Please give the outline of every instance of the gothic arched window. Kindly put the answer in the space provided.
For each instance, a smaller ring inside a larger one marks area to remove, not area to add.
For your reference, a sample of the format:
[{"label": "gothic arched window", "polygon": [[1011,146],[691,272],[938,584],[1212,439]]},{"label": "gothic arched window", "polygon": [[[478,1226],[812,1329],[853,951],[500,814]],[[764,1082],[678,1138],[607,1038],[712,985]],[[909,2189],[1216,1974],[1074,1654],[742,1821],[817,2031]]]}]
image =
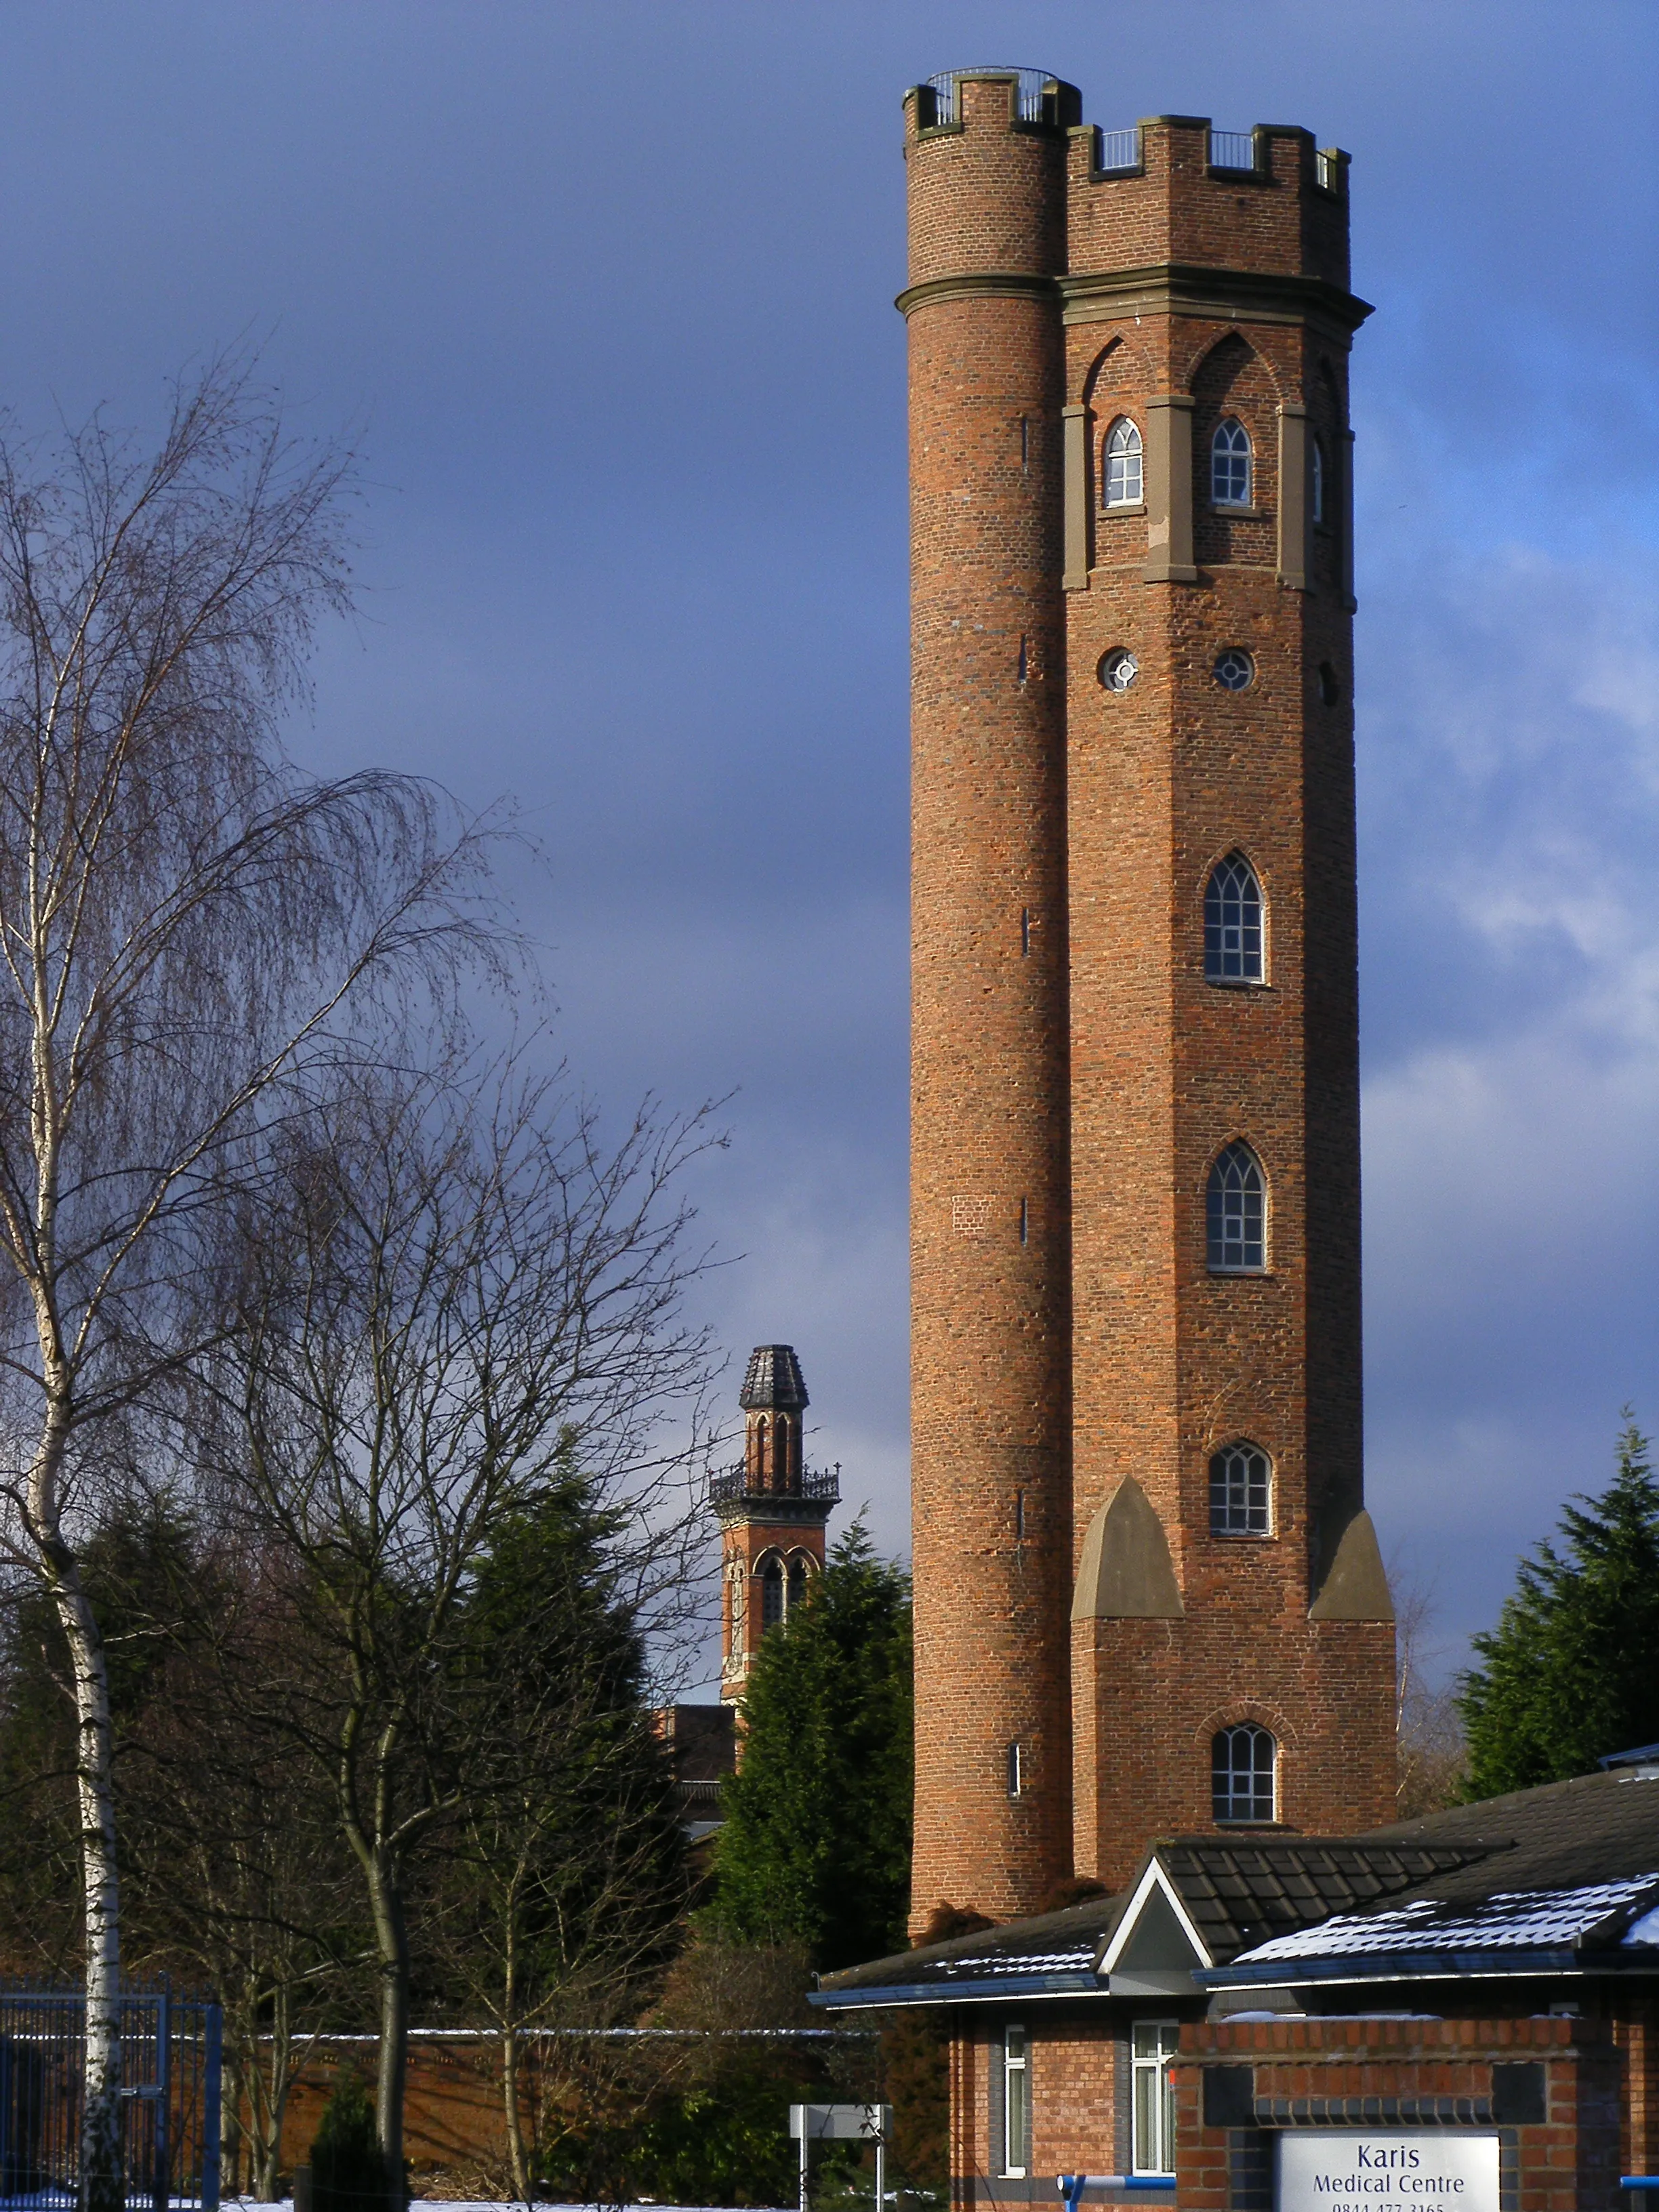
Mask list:
[{"label": "gothic arched window", "polygon": [[786,1581],[782,1564],[775,1556],[767,1561],[762,1573],[762,1627],[763,1632],[782,1621],[786,1614]]},{"label": "gothic arched window", "polygon": [[1236,418],[1225,417],[1217,425],[1211,444],[1211,499],[1217,506],[1249,506],[1251,496],[1251,444],[1245,428]]},{"label": "gothic arched window", "polygon": [[1220,1729],[1212,1740],[1212,1812],[1216,1822],[1272,1822],[1275,1818],[1277,1746],[1270,1732],[1250,1723]]},{"label": "gothic arched window", "polygon": [[1211,1457],[1210,1467],[1210,1531],[1219,1535],[1271,1534],[1272,1469],[1267,1454],[1253,1443],[1241,1441],[1228,1445]]},{"label": "gothic arched window", "polygon": [[1235,851],[1218,864],[1211,874],[1205,895],[1205,977],[1209,983],[1261,982],[1264,976],[1261,892],[1255,871],[1243,854]]},{"label": "gothic arched window", "polygon": [[1265,1183],[1260,1164],[1250,1146],[1240,1140],[1228,1145],[1212,1164],[1206,1191],[1207,1266],[1211,1273],[1255,1273],[1265,1269]]},{"label": "gothic arched window", "polygon": [[810,1572],[805,1559],[798,1556],[790,1561],[787,1577],[787,1612],[792,1615],[806,1600]]},{"label": "gothic arched window", "polygon": [[1135,423],[1127,416],[1117,418],[1110,426],[1104,442],[1104,466],[1103,473],[1103,503],[1109,507],[1140,504],[1143,499],[1143,453],[1141,435]]}]

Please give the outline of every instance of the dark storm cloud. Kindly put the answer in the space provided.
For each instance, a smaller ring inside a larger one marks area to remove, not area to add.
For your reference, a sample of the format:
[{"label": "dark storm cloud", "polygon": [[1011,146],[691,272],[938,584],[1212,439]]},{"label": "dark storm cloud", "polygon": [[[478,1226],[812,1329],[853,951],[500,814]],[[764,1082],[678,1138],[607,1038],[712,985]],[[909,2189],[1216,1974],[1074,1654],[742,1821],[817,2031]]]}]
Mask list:
[{"label": "dark storm cloud", "polygon": [[1354,154],[1355,287],[1380,307],[1357,346],[1372,1499],[1386,1538],[1437,1562],[1449,1621],[1477,1626],[1566,1488],[1601,1480],[1621,1400],[1659,1419],[1651,1296],[1659,973],[1650,860],[1659,807],[1654,605],[1654,18],[1644,0],[1580,7],[1210,0],[968,4],[338,5],[69,6],[9,12],[1,30],[0,391],[28,424],[106,400],[119,418],[155,417],[166,372],[249,329],[305,421],[363,420],[371,481],[364,623],[327,643],[298,750],[331,766],[388,761],[436,775],[471,799],[515,793],[550,860],[523,889],[561,1009],[560,1042],[585,1084],[619,1105],[649,1085],[681,1103],[729,1091],[733,1146],[703,1176],[704,1225],[737,1260],[709,1285],[709,1310],[733,1351],[777,1336],[800,1347],[829,1457],[892,1546],[904,1532],[905,578],[900,90],[926,70],[988,59],[1042,63],[1080,82],[1090,117],[1109,126],[1168,110],[1306,125]]}]

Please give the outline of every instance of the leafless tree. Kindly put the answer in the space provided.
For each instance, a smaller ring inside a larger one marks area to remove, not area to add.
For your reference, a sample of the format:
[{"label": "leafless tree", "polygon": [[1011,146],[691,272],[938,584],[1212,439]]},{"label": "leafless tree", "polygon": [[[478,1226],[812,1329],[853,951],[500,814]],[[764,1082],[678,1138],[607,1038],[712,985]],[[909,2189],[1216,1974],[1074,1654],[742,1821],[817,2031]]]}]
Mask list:
[{"label": "leafless tree", "polygon": [[276,2201],[286,2110],[295,2081],[316,2047],[320,2021],[355,1985],[362,1954],[352,1935],[356,1886],[337,1824],[312,1775],[295,1765],[287,1738],[241,1693],[251,1662],[300,1626],[288,1618],[261,1561],[210,1528],[195,1553],[192,1626],[117,1748],[127,1874],[130,1947],[151,1953],[159,1966],[192,1972],[222,1997],[225,2030],[225,2094],[222,2100],[222,2153],[228,2188],[246,2172],[255,2199]]},{"label": "leafless tree", "polygon": [[559,2071],[548,2063],[550,2029],[560,2045],[633,2021],[678,1949],[690,1883],[670,1762],[639,1697],[639,1644],[626,1611],[611,1602],[603,1537],[576,1483],[569,1498],[552,1493],[543,1513],[507,1528],[474,1596],[465,1698],[472,1718],[466,1780],[451,1843],[430,1893],[428,1942],[475,2023],[489,2022],[498,2039],[507,2179],[515,2198],[532,2201],[533,2126],[526,2126],[522,2063],[529,2040],[539,2092]]},{"label": "leafless tree", "polygon": [[316,618],[347,607],[350,453],[295,444],[244,366],[220,362],[179,388],[160,445],[145,452],[99,420],[42,449],[0,434],[0,1434],[5,1437],[5,1545],[50,1590],[70,1653],[77,1722],[87,2004],[82,2190],[88,2212],[112,2212],[120,2201],[117,2052],[120,1934],[108,1686],[99,1624],[80,1570],[78,1546],[100,1501],[102,1427],[179,1371],[222,1325],[213,1304],[216,1216],[264,1170],[268,1139],[325,1066],[352,1053],[355,1012],[377,993],[383,1017],[442,987],[459,950],[489,935],[477,896],[479,847],[416,784],[383,775],[309,782],[286,765],[276,738]]},{"label": "leafless tree", "polygon": [[[243,1320],[214,1367],[222,1482],[283,1574],[305,1634],[273,1646],[258,1675],[271,1695],[270,1714],[325,1782],[364,1884],[377,1946],[380,1987],[379,2140],[392,2173],[400,2168],[410,1990],[411,1879],[424,1853],[454,1839],[499,1717],[494,1689],[465,1667],[468,1589],[505,1516],[528,1508],[579,1468],[588,1494],[614,1523],[626,1601],[643,1625],[671,1628],[687,1586],[684,1546],[699,1536],[691,1474],[703,1463],[699,1407],[709,1364],[707,1340],[678,1310],[686,1279],[702,1263],[684,1246],[688,1214],[677,1190],[684,1167],[711,1139],[705,1115],[664,1121],[647,1112],[609,1147],[592,1111],[508,1065],[491,1072],[447,1067],[418,1079],[349,1083],[294,1142],[284,1186],[247,1218]],[[540,1740],[547,1761],[562,1755],[558,1730]]]},{"label": "leafless tree", "polygon": [[1425,1582],[1397,1559],[1390,1564],[1389,1578],[1396,1621],[1396,1674],[1397,1814],[1402,1819],[1437,1811],[1455,1802],[1467,1766],[1467,1749],[1452,1686],[1434,1683],[1433,1668],[1443,1649],[1435,1639],[1437,1595],[1433,1580]]}]

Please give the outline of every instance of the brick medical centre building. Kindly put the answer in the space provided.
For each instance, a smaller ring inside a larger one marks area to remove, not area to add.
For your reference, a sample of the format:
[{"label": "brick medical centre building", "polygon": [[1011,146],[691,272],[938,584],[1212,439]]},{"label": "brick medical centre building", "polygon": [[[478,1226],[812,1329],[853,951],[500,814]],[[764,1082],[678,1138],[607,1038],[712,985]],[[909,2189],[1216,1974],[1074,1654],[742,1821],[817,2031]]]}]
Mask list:
[{"label": "brick medical centre building", "polygon": [[913,645],[913,1468],[917,1701],[915,1929],[947,1904],[981,1929],[828,1980],[825,2008],[937,2006],[951,2034],[952,2189],[957,2203],[1179,2199],[1207,2209],[1455,2201],[1474,2212],[1615,2201],[1620,2172],[1646,2172],[1659,2086],[1650,2038],[1659,1939],[1659,1749],[1590,1780],[1394,1828],[1393,1614],[1363,1491],[1349,345],[1370,309],[1349,290],[1347,157],[1291,125],[1230,133],[1180,115],[1105,132],[1083,124],[1078,91],[1037,70],[949,71],[906,95]]}]

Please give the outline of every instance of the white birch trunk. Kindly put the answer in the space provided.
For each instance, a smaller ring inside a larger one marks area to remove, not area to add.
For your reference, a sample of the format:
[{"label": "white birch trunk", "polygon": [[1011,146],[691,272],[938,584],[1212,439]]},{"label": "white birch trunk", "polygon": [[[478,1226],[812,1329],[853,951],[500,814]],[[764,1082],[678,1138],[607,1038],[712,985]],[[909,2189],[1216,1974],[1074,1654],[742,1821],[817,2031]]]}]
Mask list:
[{"label": "white birch trunk", "polygon": [[119,2212],[125,2198],[121,2170],[119,2010],[120,1983],[119,1911],[108,1680],[101,1637],[73,1553],[61,1533],[58,1482],[70,1420],[68,1392],[48,1377],[48,1414],[30,1481],[30,1508],[52,1595],[70,1652],[76,1719],[76,1787],[81,1819],[85,1949],[85,2083],[82,2133],[80,2203],[83,2212]]}]

